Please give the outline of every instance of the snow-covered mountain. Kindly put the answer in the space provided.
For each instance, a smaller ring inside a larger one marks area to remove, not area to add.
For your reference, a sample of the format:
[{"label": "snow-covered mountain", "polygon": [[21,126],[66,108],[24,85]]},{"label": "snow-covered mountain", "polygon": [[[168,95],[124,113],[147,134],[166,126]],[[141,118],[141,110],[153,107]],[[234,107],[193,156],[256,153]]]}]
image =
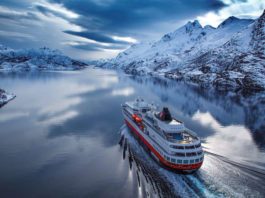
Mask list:
[{"label": "snow-covered mountain", "polygon": [[8,93],[2,89],[0,89],[0,107],[1,107],[5,104],[16,97],[14,96],[16,95]]},{"label": "snow-covered mountain", "polygon": [[63,55],[60,51],[56,50],[52,50],[45,47],[37,49],[15,50],[9,48],[2,45],[0,45],[0,71],[21,71],[44,70],[74,70],[83,69],[88,64],[78,61],[74,60],[68,57]]},{"label": "snow-covered mountain", "polygon": [[265,71],[265,11],[257,20],[245,19],[239,19],[235,17],[230,17],[224,21],[216,28],[208,25],[203,28],[197,20],[190,22],[171,33],[164,35],[159,41],[147,43],[140,43],[132,46],[128,49],[121,53],[115,58],[108,62],[99,64],[98,66],[104,67],[121,69],[128,73],[137,74],[163,74],[168,77],[195,83],[205,86],[213,85],[217,88],[223,90],[242,90],[254,91],[265,90],[265,79],[264,77]]}]

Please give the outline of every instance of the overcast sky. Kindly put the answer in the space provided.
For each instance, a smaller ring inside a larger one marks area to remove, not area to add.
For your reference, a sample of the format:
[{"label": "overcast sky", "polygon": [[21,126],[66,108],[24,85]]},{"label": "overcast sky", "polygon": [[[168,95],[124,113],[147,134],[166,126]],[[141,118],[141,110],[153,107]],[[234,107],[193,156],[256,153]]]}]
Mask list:
[{"label": "overcast sky", "polygon": [[209,24],[216,27],[222,21],[232,15],[241,18],[256,18],[261,14],[265,7],[265,0],[34,0],[0,0],[0,43],[13,48],[32,48],[45,46],[58,49],[74,58],[89,59],[110,58],[134,43],[143,41],[159,39],[164,34],[173,31],[186,23],[190,20],[198,19],[203,26]]}]

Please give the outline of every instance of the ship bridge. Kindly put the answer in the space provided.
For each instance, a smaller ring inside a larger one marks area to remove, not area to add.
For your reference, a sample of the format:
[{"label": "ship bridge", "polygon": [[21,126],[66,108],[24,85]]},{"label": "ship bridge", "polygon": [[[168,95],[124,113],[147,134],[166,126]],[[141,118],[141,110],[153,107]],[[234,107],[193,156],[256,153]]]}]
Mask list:
[{"label": "ship bridge", "polygon": [[158,127],[164,131],[164,132],[169,133],[176,133],[183,132],[185,129],[184,123],[180,121],[173,118],[172,117],[170,112],[168,108],[166,107],[164,107],[162,111],[157,113],[154,113],[155,116],[154,117],[156,118]]},{"label": "ship bridge", "polygon": [[159,121],[157,123],[159,127],[160,128],[166,133],[179,133],[184,131],[185,129],[184,123],[179,121],[175,119],[171,119],[173,120],[167,122],[159,120],[160,119],[156,119]]},{"label": "ship bridge", "polygon": [[141,113],[146,113],[146,112],[151,110],[151,108],[149,104],[142,99],[141,98],[137,98],[135,101],[131,102],[126,102],[126,106],[127,104],[136,114],[136,112]]}]

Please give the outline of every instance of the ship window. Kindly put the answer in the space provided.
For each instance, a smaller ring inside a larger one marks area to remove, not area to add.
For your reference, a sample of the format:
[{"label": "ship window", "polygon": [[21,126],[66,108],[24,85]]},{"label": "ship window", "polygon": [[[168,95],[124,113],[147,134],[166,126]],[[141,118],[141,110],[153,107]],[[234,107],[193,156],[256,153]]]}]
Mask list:
[{"label": "ship window", "polygon": [[182,160],[177,160],[177,163],[182,164]]},{"label": "ship window", "polygon": [[197,148],[201,147],[201,144],[200,143],[195,146]]},{"label": "ship window", "polygon": [[144,108],[143,107],[142,112],[145,113],[151,109],[147,108]]},{"label": "ship window", "polygon": [[184,146],[182,146],[170,145],[171,148],[178,149],[184,149]]},{"label": "ship window", "polygon": [[202,158],[201,156],[200,161],[203,161],[203,157]]},{"label": "ship window", "polygon": [[190,160],[190,164],[193,164],[194,162],[194,160]]},{"label": "ship window", "polygon": [[179,133],[166,133],[166,136],[168,140],[183,140],[183,138],[181,134]]},{"label": "ship window", "polygon": [[188,160],[183,160],[183,164],[188,164]]},{"label": "ship window", "polygon": [[202,154],[202,151],[198,151],[197,154],[200,155]]},{"label": "ship window", "polygon": [[192,145],[193,146],[185,146],[185,149],[192,149],[196,148]]},{"label": "ship window", "polygon": [[196,159],[195,162],[199,162],[199,159]]},{"label": "ship window", "polygon": [[170,160],[170,158],[168,157],[166,157],[169,162]]},{"label": "ship window", "polygon": [[196,156],[197,155],[196,152],[191,152],[193,153],[186,153],[186,156],[190,157],[191,156]]},{"label": "ship window", "polygon": [[185,157],[185,153],[175,153],[175,156]]},{"label": "ship window", "polygon": [[171,158],[171,162],[175,163],[177,161],[173,158]]}]

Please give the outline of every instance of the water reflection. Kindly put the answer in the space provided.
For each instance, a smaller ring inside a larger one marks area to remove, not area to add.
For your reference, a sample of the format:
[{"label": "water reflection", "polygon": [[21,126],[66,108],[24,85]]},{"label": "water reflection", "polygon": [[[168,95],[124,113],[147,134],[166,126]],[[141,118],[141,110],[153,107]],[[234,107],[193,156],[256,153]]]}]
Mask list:
[{"label": "water reflection", "polygon": [[[197,132],[204,142],[203,146],[210,152],[240,163],[247,162],[243,165],[264,167],[265,163],[264,147],[265,141],[264,127],[265,121],[265,97],[263,93],[244,98],[234,93],[217,93],[212,90],[207,90],[163,78],[130,76],[116,73],[112,71],[89,69],[81,72],[49,72],[21,74],[0,74],[1,87],[16,94],[17,98],[7,105],[0,109],[0,154],[2,163],[0,165],[0,192],[8,197],[20,195],[29,196],[51,196],[52,192],[59,196],[74,196],[104,197],[108,196],[121,197],[130,195],[134,197],[144,196],[144,186],[139,189],[135,173],[130,173],[130,162],[123,159],[123,151],[119,149],[117,145],[119,138],[118,130],[122,126],[123,122],[120,105],[126,101],[141,96],[157,104],[168,106],[174,115],[185,122],[188,127]],[[210,158],[198,175],[206,183],[211,180],[206,170],[213,170],[212,176],[222,168],[220,164],[213,162]],[[174,178],[176,182],[181,182],[183,178]],[[219,178],[228,179],[222,175],[218,175]],[[239,185],[241,180],[235,180]]]},{"label": "water reflection", "polygon": [[[131,79],[139,84],[143,84],[145,88],[148,87],[160,97],[158,101],[159,102],[166,105],[171,105],[175,110],[175,114],[185,120],[188,125],[199,133],[203,138],[211,135],[219,130],[219,128],[235,125],[241,126],[243,131],[246,131],[251,136],[258,148],[262,151],[265,147],[265,93],[258,93],[254,95],[246,97],[238,95],[235,93],[224,93],[216,92],[213,90],[207,90],[194,86],[185,84],[181,82],[177,82],[162,78],[140,78],[132,75]],[[204,114],[201,115],[210,115],[218,124],[218,126],[204,126],[202,129],[203,124],[202,120],[208,119],[206,117],[199,120],[195,120],[195,122],[201,122],[198,126],[190,119],[199,112]],[[253,141],[249,140],[252,144]],[[186,115],[188,119],[185,118]]]},{"label": "water reflection", "polygon": [[238,159],[249,160],[249,161],[253,160],[257,162],[261,162],[264,163],[264,157],[265,157],[264,153],[260,153],[257,146],[253,144],[253,140],[251,134],[252,134],[250,130],[244,126],[240,125],[235,125],[221,126],[218,121],[213,118],[211,114],[207,113],[202,113],[198,111],[198,112],[193,115],[193,119],[200,122],[203,126],[211,128],[216,132],[214,135],[207,138],[205,144],[206,150],[211,152],[219,154],[217,155],[222,155],[234,160],[234,161]]},{"label": "water reflection", "polygon": [[111,95],[116,96],[120,96],[118,95],[124,96],[128,96],[134,94],[134,92],[135,92],[133,87],[126,87],[122,89],[117,89],[112,91]]},{"label": "water reflection", "polygon": [[84,94],[80,97],[82,98],[82,102],[73,108],[80,113],[78,115],[70,119],[62,125],[52,125],[48,134],[48,138],[53,138],[66,135],[85,136],[91,137],[98,136],[102,137],[103,142],[105,146],[110,146],[114,145],[117,141],[117,136],[114,132],[118,130],[122,123],[122,116],[120,111],[116,110],[121,108],[120,107],[122,100],[114,97],[110,97],[109,94],[112,91],[110,89],[98,91],[91,93]]}]

